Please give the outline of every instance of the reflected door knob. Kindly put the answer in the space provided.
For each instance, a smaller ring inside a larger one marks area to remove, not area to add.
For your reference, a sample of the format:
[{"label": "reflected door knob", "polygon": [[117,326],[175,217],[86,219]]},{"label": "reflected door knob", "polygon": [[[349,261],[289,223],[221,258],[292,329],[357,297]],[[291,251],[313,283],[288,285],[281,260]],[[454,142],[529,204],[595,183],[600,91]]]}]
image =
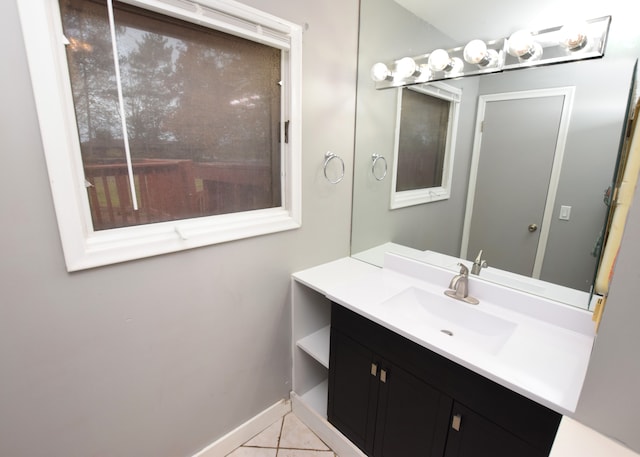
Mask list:
[{"label": "reflected door knob", "polygon": [[528,227],[529,232],[534,232],[536,231],[538,227],[537,224],[533,223],[535,224],[530,224]]}]

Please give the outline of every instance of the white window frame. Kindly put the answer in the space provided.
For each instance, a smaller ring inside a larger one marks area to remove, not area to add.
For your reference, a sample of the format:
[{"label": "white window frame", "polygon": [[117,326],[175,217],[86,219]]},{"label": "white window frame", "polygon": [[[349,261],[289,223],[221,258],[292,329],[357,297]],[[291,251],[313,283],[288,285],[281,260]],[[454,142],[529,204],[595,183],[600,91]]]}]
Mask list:
[{"label": "white window frame", "polygon": [[[398,89],[398,96],[396,118],[395,140],[390,205],[390,209],[395,209],[437,201],[449,199],[451,191],[456,138],[462,90],[449,84],[437,82]],[[445,100],[450,102],[447,134],[441,186],[403,191],[396,191],[397,181],[398,160],[402,106],[402,98],[403,90],[411,90]]]},{"label": "white window frame", "polygon": [[[288,143],[282,143],[281,158],[282,203],[280,207],[104,230],[94,232],[86,189],[65,50],[58,0],[17,0],[50,182],[67,270],[74,271],[239,239],[299,228],[301,224],[301,75],[302,27],[234,1],[226,0],[201,0],[197,3],[189,0],[122,0],[127,3],[163,14],[199,24],[283,50],[283,87],[282,120],[289,120]],[[283,121],[280,138],[285,138]]]}]

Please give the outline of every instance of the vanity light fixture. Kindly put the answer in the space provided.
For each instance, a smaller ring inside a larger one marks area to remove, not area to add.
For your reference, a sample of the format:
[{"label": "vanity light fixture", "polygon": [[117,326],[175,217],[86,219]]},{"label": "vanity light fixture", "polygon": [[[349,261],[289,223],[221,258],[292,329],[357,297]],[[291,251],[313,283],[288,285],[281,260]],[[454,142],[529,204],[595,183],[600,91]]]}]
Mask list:
[{"label": "vanity light fixture", "polygon": [[507,52],[511,55],[518,58],[520,62],[533,61],[540,60],[543,54],[543,50],[541,44],[535,40],[531,32],[524,30],[519,30],[511,35],[507,41]]},{"label": "vanity light fixture", "polygon": [[497,50],[488,48],[484,41],[477,39],[469,42],[464,49],[463,55],[466,62],[477,65],[482,68],[490,68],[498,65],[500,57]]},{"label": "vanity light fixture", "polygon": [[371,77],[375,81],[377,89],[405,86],[454,78],[519,69],[541,65],[557,64],[586,59],[603,57],[611,20],[611,15],[585,21],[576,21],[560,26],[535,31],[523,30],[516,31],[508,37],[489,41],[471,40],[466,46],[447,49],[436,49],[428,53],[412,57],[404,57],[390,63],[377,62],[371,69]]}]

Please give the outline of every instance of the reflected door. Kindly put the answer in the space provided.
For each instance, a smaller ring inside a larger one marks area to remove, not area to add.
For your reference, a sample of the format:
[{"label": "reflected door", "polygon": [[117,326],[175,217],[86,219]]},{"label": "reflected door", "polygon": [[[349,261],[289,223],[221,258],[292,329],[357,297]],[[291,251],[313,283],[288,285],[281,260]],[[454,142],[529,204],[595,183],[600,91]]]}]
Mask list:
[{"label": "reflected door", "polygon": [[532,90],[534,97],[530,92],[507,94],[493,101],[490,96],[481,98],[478,126],[470,186],[474,184],[473,176],[475,171],[475,187],[469,191],[469,200],[465,225],[466,253],[463,239],[463,257],[473,259],[481,249],[490,266],[529,276],[538,277],[549,225],[544,219],[548,209],[553,207],[554,189],[550,192],[553,183],[554,167],[559,167],[563,145],[562,136],[563,109],[566,102],[566,95],[551,92],[547,96]]}]

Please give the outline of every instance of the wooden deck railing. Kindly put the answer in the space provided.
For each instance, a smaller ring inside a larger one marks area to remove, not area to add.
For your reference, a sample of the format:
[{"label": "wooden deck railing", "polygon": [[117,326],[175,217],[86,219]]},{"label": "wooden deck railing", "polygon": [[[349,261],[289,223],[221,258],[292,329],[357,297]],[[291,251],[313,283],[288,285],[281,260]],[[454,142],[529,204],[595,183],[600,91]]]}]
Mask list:
[{"label": "wooden deck railing", "polygon": [[93,164],[85,166],[85,178],[91,185],[88,190],[94,230],[98,230],[194,217],[200,215],[202,209],[199,204],[199,196],[196,190],[193,172],[193,162],[189,160],[162,160],[149,159],[133,163],[135,185],[139,209],[133,210],[127,167],[124,162],[112,164]]},{"label": "wooden deck railing", "polygon": [[133,211],[127,167],[125,162],[86,164],[84,169],[93,222],[94,230],[100,230],[203,216],[278,206],[281,202],[279,185],[272,185],[271,167],[262,164],[196,163],[190,160],[146,159],[133,163],[134,179],[139,210]]}]

